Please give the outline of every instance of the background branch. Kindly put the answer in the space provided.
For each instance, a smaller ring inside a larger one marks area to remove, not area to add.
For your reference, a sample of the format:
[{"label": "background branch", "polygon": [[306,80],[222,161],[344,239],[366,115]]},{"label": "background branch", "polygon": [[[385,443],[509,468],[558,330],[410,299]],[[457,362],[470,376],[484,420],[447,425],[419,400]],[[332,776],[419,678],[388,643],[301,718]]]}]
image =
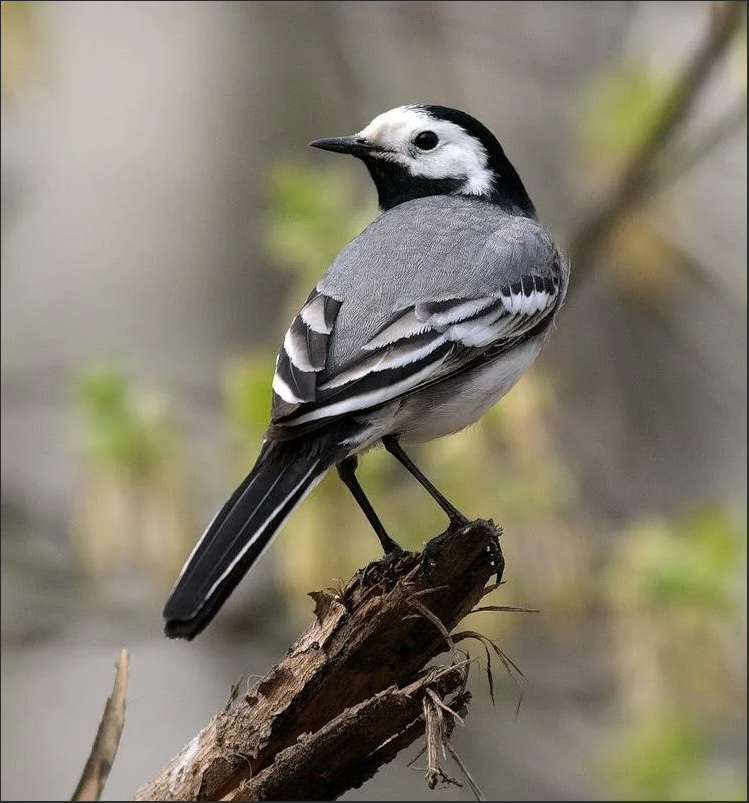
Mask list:
[{"label": "background branch", "polygon": [[663,101],[660,112],[651,129],[615,184],[609,197],[600,201],[570,240],[570,257],[576,283],[584,278],[589,270],[599,249],[619,220],[649,192],[653,190],[660,176],[655,168],[657,160],[687,119],[700,92],[725,53],[734,36],[740,28],[745,15],[746,2],[713,3],[704,38],[690,57],[669,96]]},{"label": "background branch", "polygon": [[733,136],[746,124],[747,116],[747,97],[743,96],[726,113],[702,133],[699,138],[688,146],[677,152],[666,162],[658,168],[654,180],[660,188],[675,182],[721,146]]}]

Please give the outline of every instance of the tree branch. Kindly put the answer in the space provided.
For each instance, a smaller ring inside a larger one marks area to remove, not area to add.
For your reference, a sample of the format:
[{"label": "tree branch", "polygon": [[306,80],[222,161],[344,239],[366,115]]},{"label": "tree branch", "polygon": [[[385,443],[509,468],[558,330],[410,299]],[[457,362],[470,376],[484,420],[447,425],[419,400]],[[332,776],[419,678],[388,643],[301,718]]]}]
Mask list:
[{"label": "tree branch", "polygon": [[[468,667],[462,652],[448,646],[445,636],[481,600],[487,582],[494,572],[492,544],[500,534],[491,522],[477,521],[441,537],[430,571],[433,587],[422,572],[420,556],[408,554],[386,569],[369,571],[363,584],[357,574],[344,589],[314,592],[316,621],[249,693],[219,714],[153,779],[137,792],[135,800],[188,800],[333,799],[364,782],[424,732],[424,701],[442,714],[446,739],[452,730],[455,713],[462,716],[469,696],[465,689]],[[452,653],[450,665],[425,671],[425,664],[447,650]]]},{"label": "tree branch", "polygon": [[389,742],[408,732],[409,742],[397,744],[402,748],[425,730],[422,722],[416,731],[409,728],[421,714],[424,700],[435,694],[438,698],[460,694],[467,674],[467,661],[455,666],[429,671],[417,681],[402,689],[392,686],[359,704],[345,710],[314,734],[300,736],[295,744],[279,753],[271,766],[242,784],[223,800],[334,800],[348,790],[359,787],[385,763],[395,757],[396,753],[387,749]]},{"label": "tree branch", "polygon": [[112,694],[108,697],[94,742],[80,780],[71,799],[75,801],[95,801],[99,800],[108,777],[119,746],[120,738],[124,727],[129,663],[127,650],[123,648],[120,652],[116,664],[116,674]]},{"label": "tree branch", "polygon": [[737,133],[746,124],[747,116],[747,97],[743,96],[727,112],[687,147],[675,153],[669,160],[659,167],[654,179],[659,187],[663,187],[676,181],[697,165],[706,157],[722,146],[729,138]]},{"label": "tree branch", "polygon": [[721,2],[711,4],[711,15],[704,38],[688,61],[669,96],[664,100],[659,117],[615,185],[610,197],[597,204],[595,209],[571,238],[570,257],[577,283],[584,278],[600,248],[618,221],[654,187],[659,175],[654,167],[661,154],[688,117],[696,99],[740,27],[745,14],[745,2]]}]

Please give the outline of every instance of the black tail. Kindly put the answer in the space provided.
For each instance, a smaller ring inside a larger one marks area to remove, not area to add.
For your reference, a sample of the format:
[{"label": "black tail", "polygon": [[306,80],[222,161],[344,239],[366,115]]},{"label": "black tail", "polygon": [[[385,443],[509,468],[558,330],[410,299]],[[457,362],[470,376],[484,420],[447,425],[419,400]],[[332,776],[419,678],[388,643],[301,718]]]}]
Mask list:
[{"label": "black tail", "polygon": [[267,441],[253,469],[213,519],[187,560],[164,608],[166,637],[192,639],[206,627],[293,510],[334,462],[339,452],[334,448],[319,448],[323,445],[318,439],[314,444],[303,441],[280,443]]}]

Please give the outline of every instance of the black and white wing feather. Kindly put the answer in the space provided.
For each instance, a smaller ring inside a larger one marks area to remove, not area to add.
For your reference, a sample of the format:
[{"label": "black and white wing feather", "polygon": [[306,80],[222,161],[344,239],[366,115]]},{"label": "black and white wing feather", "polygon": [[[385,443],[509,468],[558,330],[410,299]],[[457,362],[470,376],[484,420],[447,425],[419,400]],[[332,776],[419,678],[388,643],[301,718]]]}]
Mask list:
[{"label": "black and white wing feather", "polygon": [[273,382],[272,420],[291,416],[302,404],[313,402],[317,399],[317,385],[319,374],[325,368],[328,350],[328,343],[341,302],[314,290],[292,322],[285,336],[283,346],[278,354]]},{"label": "black and white wing feather", "polygon": [[[335,317],[342,302],[327,297],[317,289],[289,328],[276,368],[272,432],[279,436],[284,429],[286,437],[307,432],[335,419],[379,406],[410,395],[470,369],[483,361],[495,359],[507,350],[546,329],[560,300],[559,276],[553,271],[546,275],[530,274],[505,286],[495,295],[424,301],[396,311],[389,320],[361,345],[355,357],[331,374],[325,372],[325,348],[335,329]],[[324,324],[328,331],[321,332],[323,318],[314,318],[305,311],[310,303],[330,313]],[[320,324],[315,330],[311,323]]]},{"label": "black and white wing feather", "polygon": [[432,197],[404,203],[385,213],[343,249],[292,322],[277,360],[270,438],[289,439],[336,419],[404,398],[500,356],[515,345],[544,331],[550,325],[566,291],[566,267],[548,232],[532,218],[508,214],[494,205],[451,197]]}]

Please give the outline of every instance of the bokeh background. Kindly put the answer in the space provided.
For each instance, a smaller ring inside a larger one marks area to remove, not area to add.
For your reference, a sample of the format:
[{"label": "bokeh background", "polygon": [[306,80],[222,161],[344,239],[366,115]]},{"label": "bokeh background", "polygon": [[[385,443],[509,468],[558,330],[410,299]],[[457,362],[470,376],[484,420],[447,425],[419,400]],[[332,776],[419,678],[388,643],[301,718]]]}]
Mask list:
[{"label": "bokeh background", "polygon": [[[495,706],[479,664],[473,674],[474,705],[454,745],[490,800],[746,799],[746,27],[743,3],[667,2],[2,2],[2,798],[20,800],[63,799],[71,794],[90,748],[121,645],[132,653],[127,724],[104,799],[126,799],[169,760],[225,702],[232,682],[262,675],[313,617],[308,591],[334,584],[377,555],[377,541],[336,478],[328,478],[305,502],[208,631],[192,645],[163,640],[160,609],[179,567],[208,519],[253,462],[268,413],[274,352],[295,309],[338,249],[376,214],[374,194],[361,164],[306,148],[312,138],[354,132],[383,110],[419,100],[464,108],[497,132],[548,226],[573,260],[570,295],[541,360],[502,403],[470,431],[418,450],[418,462],[465,512],[503,524],[507,581],[492,602],[538,608],[541,613],[479,613],[471,621],[519,664],[525,680],[494,668]],[[440,512],[386,455],[374,452],[363,461],[362,480],[394,537],[415,548],[444,527]],[[426,791],[413,748],[346,800],[420,799]],[[451,787],[436,799],[471,799],[469,789]]]}]

